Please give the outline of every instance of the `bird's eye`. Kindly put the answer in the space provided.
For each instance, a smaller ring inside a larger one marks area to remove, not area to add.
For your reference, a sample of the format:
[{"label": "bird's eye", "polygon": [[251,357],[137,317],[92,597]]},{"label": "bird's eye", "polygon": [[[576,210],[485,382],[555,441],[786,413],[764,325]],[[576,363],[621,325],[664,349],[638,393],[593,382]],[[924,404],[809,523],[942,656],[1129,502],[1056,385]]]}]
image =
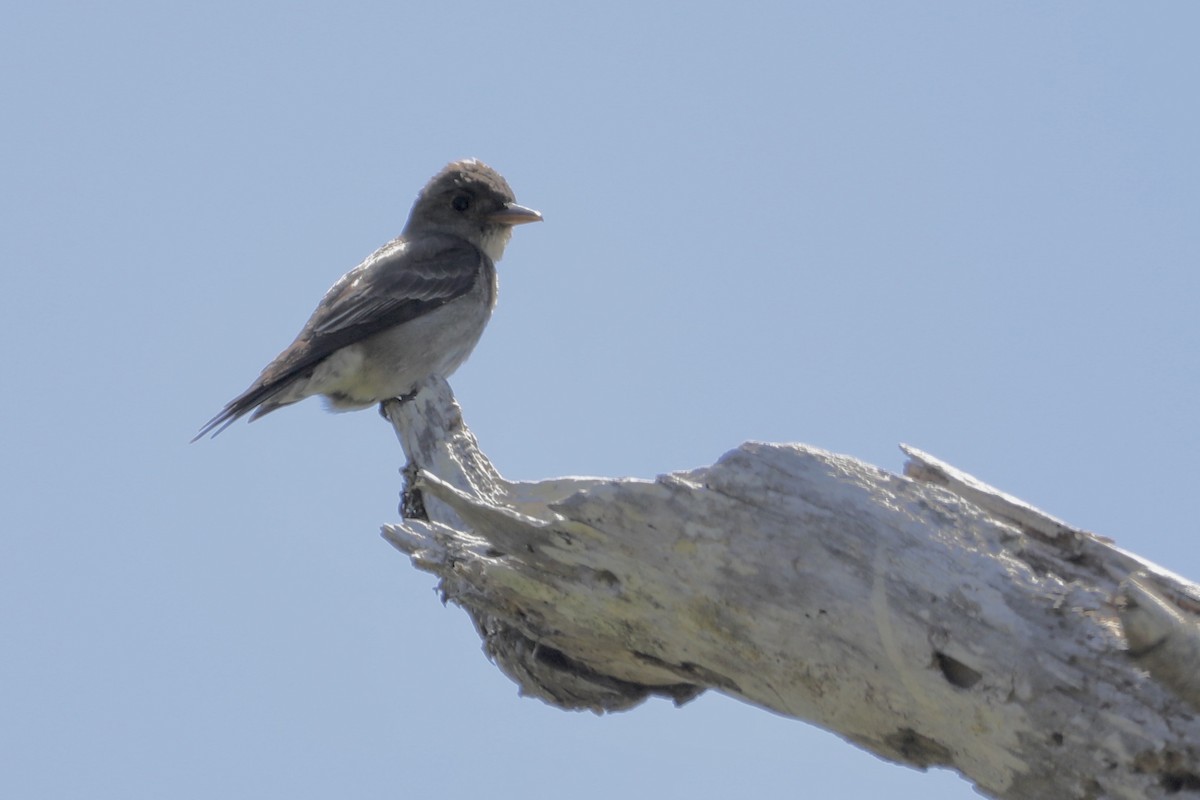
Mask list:
[{"label": "bird's eye", "polygon": [[470,198],[465,195],[456,195],[452,200],[451,204],[454,210],[460,212],[464,212],[470,207]]}]

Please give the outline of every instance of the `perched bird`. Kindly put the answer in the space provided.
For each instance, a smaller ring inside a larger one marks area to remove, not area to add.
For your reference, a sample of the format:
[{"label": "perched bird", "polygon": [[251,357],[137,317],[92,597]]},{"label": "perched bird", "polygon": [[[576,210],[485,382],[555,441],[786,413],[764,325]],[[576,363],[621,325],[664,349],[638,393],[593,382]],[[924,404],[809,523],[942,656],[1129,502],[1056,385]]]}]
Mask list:
[{"label": "perched bird", "polygon": [[199,431],[194,441],[210,433],[214,436],[237,419],[253,411],[250,420],[313,395],[323,395],[333,410],[362,409],[391,398],[409,395],[429,375],[448,376],[463,363],[477,343],[491,315],[498,294],[495,262],[499,261],[515,225],[542,220],[541,213],[517,204],[510,186],[500,174],[476,159],[451,162],[419,192],[401,235],[382,247],[332,285],[293,343],[277,356],[250,387],[231,401]]}]

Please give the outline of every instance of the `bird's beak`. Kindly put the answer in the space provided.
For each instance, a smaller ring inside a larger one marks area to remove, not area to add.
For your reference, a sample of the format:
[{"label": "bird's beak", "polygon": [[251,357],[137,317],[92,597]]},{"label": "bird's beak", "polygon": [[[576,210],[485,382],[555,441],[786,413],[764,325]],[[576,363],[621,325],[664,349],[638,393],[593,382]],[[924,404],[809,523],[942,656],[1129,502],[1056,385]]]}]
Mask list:
[{"label": "bird's beak", "polygon": [[493,213],[488,218],[489,222],[507,225],[516,225],[540,221],[544,220],[541,213],[535,210],[510,202],[505,205],[504,209]]}]

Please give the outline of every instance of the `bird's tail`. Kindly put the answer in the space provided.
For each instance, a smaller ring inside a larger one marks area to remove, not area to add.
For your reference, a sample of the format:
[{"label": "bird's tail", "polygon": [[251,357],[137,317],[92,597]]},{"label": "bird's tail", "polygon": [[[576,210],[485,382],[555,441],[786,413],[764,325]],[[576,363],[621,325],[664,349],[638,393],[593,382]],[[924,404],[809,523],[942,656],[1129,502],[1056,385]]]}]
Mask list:
[{"label": "bird's tail", "polygon": [[298,401],[294,400],[281,401],[278,397],[287,386],[260,386],[256,385],[232,400],[216,415],[205,424],[191,441],[193,443],[206,436],[213,438],[246,414],[250,414],[250,422],[277,409]]}]

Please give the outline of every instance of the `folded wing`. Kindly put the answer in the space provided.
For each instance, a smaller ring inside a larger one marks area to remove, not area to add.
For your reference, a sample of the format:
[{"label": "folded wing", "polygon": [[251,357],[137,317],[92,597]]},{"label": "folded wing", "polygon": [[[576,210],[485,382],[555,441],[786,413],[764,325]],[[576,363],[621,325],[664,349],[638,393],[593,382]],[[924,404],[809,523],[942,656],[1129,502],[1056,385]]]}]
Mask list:
[{"label": "folded wing", "polygon": [[297,379],[307,377],[318,363],[342,347],[358,342],[374,334],[422,316],[469,292],[482,273],[484,254],[465,240],[447,236],[428,236],[410,242],[399,238],[384,246],[332,286],[295,340],[265,368],[256,381],[203,427],[195,438],[217,433],[242,416],[254,410],[251,420],[279,406],[269,402]]}]

